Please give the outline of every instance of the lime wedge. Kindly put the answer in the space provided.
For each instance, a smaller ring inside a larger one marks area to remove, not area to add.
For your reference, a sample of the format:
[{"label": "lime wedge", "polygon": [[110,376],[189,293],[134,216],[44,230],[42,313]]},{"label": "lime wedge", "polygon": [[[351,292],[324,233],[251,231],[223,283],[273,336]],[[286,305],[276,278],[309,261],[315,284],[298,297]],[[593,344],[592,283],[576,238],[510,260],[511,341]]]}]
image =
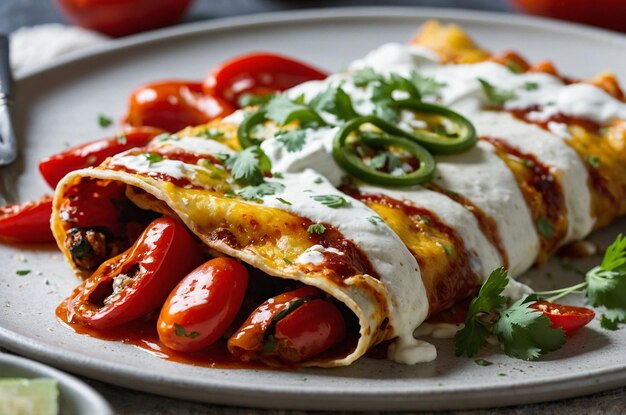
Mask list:
[{"label": "lime wedge", "polygon": [[58,397],[59,395],[57,381],[53,379],[41,378],[32,379],[16,378],[8,378],[4,379],[0,379],[0,414],[29,415],[57,415],[59,410],[58,407]]}]

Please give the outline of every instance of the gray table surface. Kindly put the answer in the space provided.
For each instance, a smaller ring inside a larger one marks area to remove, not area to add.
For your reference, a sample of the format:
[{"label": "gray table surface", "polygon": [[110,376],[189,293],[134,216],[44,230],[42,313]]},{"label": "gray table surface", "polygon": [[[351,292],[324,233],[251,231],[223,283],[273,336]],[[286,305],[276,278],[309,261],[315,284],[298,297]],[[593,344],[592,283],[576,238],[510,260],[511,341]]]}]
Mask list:
[{"label": "gray table surface", "polygon": [[[228,16],[293,9],[340,6],[393,5],[405,6],[409,5],[435,7],[452,7],[483,10],[502,11],[511,11],[511,7],[503,0],[389,0],[385,1],[365,0],[341,0],[337,1],[317,0],[196,0],[182,22],[197,21]],[[301,411],[273,411],[241,408],[189,402],[147,394],[91,380],[84,379],[109,401],[118,414],[163,414],[190,415],[202,414],[243,415],[260,413],[274,415],[307,414]],[[547,414],[570,415],[612,414],[626,414],[626,387],[613,390],[583,397],[546,403],[476,411],[457,411],[440,413],[464,415],[486,414],[487,415]],[[55,8],[52,0],[0,0],[0,32],[10,32],[21,27],[53,22],[65,22]]]}]

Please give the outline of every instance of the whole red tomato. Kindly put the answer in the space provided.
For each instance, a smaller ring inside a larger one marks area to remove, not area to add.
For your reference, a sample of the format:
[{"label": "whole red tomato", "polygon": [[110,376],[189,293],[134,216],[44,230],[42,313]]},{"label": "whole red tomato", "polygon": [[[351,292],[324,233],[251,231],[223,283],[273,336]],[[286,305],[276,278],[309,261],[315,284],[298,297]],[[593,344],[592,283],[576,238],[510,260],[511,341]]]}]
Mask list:
[{"label": "whole red tomato", "polygon": [[166,26],[174,23],[179,20],[192,0],[56,0],[57,5],[70,21],[80,26],[98,31],[114,37],[118,37]]},{"label": "whole red tomato", "polygon": [[626,30],[626,2],[622,0],[516,0],[512,0],[513,4],[522,11],[532,14],[566,20],[603,27],[608,29],[625,32]]}]

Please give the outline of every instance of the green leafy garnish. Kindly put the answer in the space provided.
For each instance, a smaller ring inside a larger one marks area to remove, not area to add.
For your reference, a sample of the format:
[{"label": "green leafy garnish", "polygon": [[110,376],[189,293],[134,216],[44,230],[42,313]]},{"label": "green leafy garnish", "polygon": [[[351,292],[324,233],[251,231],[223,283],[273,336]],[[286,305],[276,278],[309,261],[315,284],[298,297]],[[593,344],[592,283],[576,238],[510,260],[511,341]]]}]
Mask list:
[{"label": "green leafy garnish", "polygon": [[551,328],[551,321],[539,311],[529,307],[536,299],[535,295],[528,296],[517,301],[508,307],[509,298],[501,295],[508,283],[507,272],[501,267],[492,272],[481,288],[477,297],[472,300],[465,323],[465,327],[455,335],[455,353],[459,356],[464,354],[470,357],[474,356],[478,351],[487,345],[487,338],[492,335],[497,338],[504,352],[509,356],[529,360],[534,359],[545,353],[556,350],[565,343],[565,332],[559,328],[555,329]]},{"label": "green leafy garnish", "polygon": [[604,306],[607,309],[601,319],[602,326],[606,328],[612,329],[619,323],[626,323],[626,238],[620,234],[612,244],[607,249],[603,259],[600,265],[595,267],[588,272],[585,279],[586,285],[585,290],[585,294],[589,303],[594,307]]},{"label": "green leafy garnish", "polygon": [[323,179],[321,177],[317,177],[314,181],[315,184],[319,184],[323,183]]},{"label": "green leafy garnish", "polygon": [[200,333],[196,331],[188,332],[187,331],[185,327],[177,323],[174,323],[175,332],[176,336],[181,337],[185,337],[193,339],[197,337],[201,334]]},{"label": "green leafy garnish", "polygon": [[30,274],[31,272],[31,270],[18,270],[17,269],[16,274],[20,276],[24,276]]},{"label": "green leafy garnish", "polygon": [[164,159],[163,158],[160,154],[150,153],[145,153],[144,156],[147,161],[151,164],[155,163],[160,162]]},{"label": "green leafy garnish", "polygon": [[546,239],[550,239],[554,234],[554,228],[551,223],[547,218],[543,217],[539,218],[536,225],[537,225],[537,230],[540,235],[544,238]]},{"label": "green leafy garnish", "polygon": [[372,158],[370,162],[371,167],[377,169],[381,169],[385,167],[387,171],[392,172],[402,166],[402,162],[398,156],[392,153],[384,151],[385,152],[381,152]]},{"label": "green leafy garnish", "polygon": [[355,85],[359,87],[363,87],[368,85],[370,83],[376,81],[382,81],[383,79],[382,75],[377,74],[371,67],[367,67],[362,69],[357,70],[352,73],[352,79]]},{"label": "green leafy garnish", "polygon": [[307,229],[307,232],[311,234],[315,234],[319,235],[323,234],[326,230],[326,227],[322,224],[318,223],[310,225]]},{"label": "green leafy garnish", "polygon": [[482,358],[480,358],[473,361],[480,366],[489,366],[493,365],[493,362],[487,360]]},{"label": "green leafy garnish", "polygon": [[239,97],[238,102],[239,107],[242,108],[250,106],[258,106],[267,104],[275,95],[270,93],[270,94],[261,95],[245,94]]},{"label": "green leafy garnish", "polygon": [[105,128],[111,125],[113,122],[112,118],[109,117],[103,114],[99,114],[98,117],[98,123],[100,127]]},{"label": "green leafy garnish", "polygon": [[599,168],[601,164],[601,160],[599,156],[595,155],[587,155],[586,158],[587,163],[594,168]]},{"label": "green leafy garnish", "polygon": [[261,184],[264,179],[264,174],[266,170],[261,166],[261,159],[264,155],[259,146],[251,146],[239,152],[229,156],[224,161],[225,166],[231,170],[231,173],[234,179],[239,180],[245,180],[254,186]]},{"label": "green leafy garnish", "polygon": [[267,118],[282,126],[293,122],[298,121],[302,125],[313,123],[320,125],[325,124],[319,114],[310,107],[304,104],[293,101],[285,95],[279,95],[271,99],[265,108]]},{"label": "green leafy garnish", "polygon": [[524,83],[523,88],[528,91],[538,90],[539,89],[539,85],[537,82],[533,82],[529,81]]},{"label": "green leafy garnish", "polygon": [[315,195],[310,198],[321,203],[322,204],[331,208],[339,208],[345,206],[349,206],[350,204],[346,199],[341,196],[337,195]]},{"label": "green leafy garnish", "polygon": [[274,195],[283,191],[285,187],[283,184],[275,182],[264,182],[257,185],[250,185],[243,188],[236,193],[246,200],[253,200],[258,201],[262,200],[262,197],[265,196]]},{"label": "green leafy garnish", "polygon": [[492,103],[498,105],[502,105],[507,101],[516,97],[516,93],[512,90],[508,90],[497,87],[484,80],[479,78],[478,80],[482,87],[484,93],[488,100]]},{"label": "green leafy garnish", "polygon": [[446,86],[446,84],[437,81],[431,77],[425,77],[420,74],[416,71],[412,71],[410,75],[410,79],[419,92],[420,96],[434,96],[438,95],[442,87]]},{"label": "green leafy garnish", "polygon": [[311,100],[310,107],[317,111],[323,111],[335,115],[338,119],[346,121],[356,117],[360,115],[354,110],[350,96],[340,87],[333,87],[328,89]]},{"label": "green leafy garnish", "polygon": [[206,138],[211,139],[217,139],[222,138],[226,135],[221,131],[217,128],[206,128],[199,132],[199,134]]},{"label": "green leafy garnish", "polygon": [[306,132],[303,130],[290,130],[288,131],[281,131],[277,132],[275,136],[277,140],[284,145],[286,150],[291,153],[301,151],[306,141]]},{"label": "green leafy garnish", "polygon": [[367,221],[369,222],[376,226],[377,226],[378,223],[381,223],[385,221],[380,217],[378,216],[371,216],[365,219],[369,220]]},{"label": "green leafy garnish", "polygon": [[127,143],[127,136],[123,134],[116,137],[116,142],[121,145],[126,145]]},{"label": "green leafy garnish", "polygon": [[288,201],[283,198],[278,197],[275,199],[282,203],[286,205],[292,205],[292,203]]}]

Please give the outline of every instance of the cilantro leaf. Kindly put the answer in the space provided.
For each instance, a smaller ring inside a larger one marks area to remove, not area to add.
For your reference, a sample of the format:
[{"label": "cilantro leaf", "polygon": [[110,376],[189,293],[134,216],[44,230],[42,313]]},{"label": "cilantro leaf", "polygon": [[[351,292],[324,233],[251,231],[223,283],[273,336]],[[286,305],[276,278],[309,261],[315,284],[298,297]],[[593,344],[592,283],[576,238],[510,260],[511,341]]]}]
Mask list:
[{"label": "cilantro leaf", "polygon": [[607,249],[600,265],[603,269],[610,271],[617,270],[626,271],[626,269],[624,266],[626,263],[626,238],[621,233],[616,239]]},{"label": "cilantro leaf", "polygon": [[163,158],[160,154],[152,153],[145,153],[143,155],[150,165],[154,163],[160,162],[164,159]]},{"label": "cilantro leaf", "polygon": [[292,205],[292,203],[285,199],[280,197],[278,197],[275,199],[282,203],[286,205]]},{"label": "cilantro leaf", "polygon": [[430,96],[438,95],[442,87],[446,86],[446,84],[437,81],[431,77],[425,77],[420,74],[416,71],[412,71],[410,75],[411,81],[418,91],[421,96]]},{"label": "cilantro leaf", "polygon": [[350,96],[340,87],[333,87],[328,89],[324,92],[318,95],[310,102],[310,106],[317,111],[324,111],[335,115],[338,119],[346,121],[357,117],[358,115],[354,109],[352,103]]},{"label": "cilantro leaf", "polygon": [[362,69],[357,70],[352,73],[352,79],[355,85],[359,87],[363,87],[368,85],[370,83],[376,81],[382,81],[383,77],[375,72],[371,67],[367,67]]},{"label": "cilantro leaf", "polygon": [[384,222],[384,221],[381,217],[377,216],[371,216],[367,218],[366,218],[370,223],[376,226],[380,223]]},{"label": "cilantro leaf", "polygon": [[257,201],[262,200],[262,196],[274,195],[283,191],[285,187],[283,184],[275,182],[264,182],[257,185],[246,186],[236,193],[246,200],[255,200]]},{"label": "cilantro leaf", "polygon": [[516,95],[514,91],[501,88],[495,86],[488,82],[484,80],[479,78],[478,80],[482,87],[484,93],[488,100],[492,103],[498,105],[502,105],[507,101],[516,97]]},{"label": "cilantro leaf", "polygon": [[550,319],[540,311],[529,306],[537,299],[536,295],[530,295],[515,302],[507,309],[500,312],[498,321],[494,324],[494,332],[499,341],[504,352],[509,356],[525,360],[533,360],[549,352],[557,350],[565,343],[565,332],[560,328],[552,328]]},{"label": "cilantro leaf", "polygon": [[266,114],[267,118],[282,126],[298,120],[302,126],[311,123],[316,123],[321,125],[325,124],[317,112],[308,106],[307,105],[290,100],[286,95],[279,95],[271,99],[266,106]]},{"label": "cilantro leaf", "polygon": [[546,218],[544,217],[540,217],[542,218],[539,218],[536,224],[538,233],[544,238],[546,239],[550,239],[554,234],[554,228],[550,221]]},{"label": "cilantro leaf", "polygon": [[98,117],[98,123],[100,127],[105,128],[111,125],[113,122],[112,118],[109,117],[103,114],[99,114]]},{"label": "cilantro leaf", "polygon": [[326,227],[322,224],[318,223],[310,225],[307,229],[307,232],[311,234],[315,234],[319,235],[323,234],[326,230]]},{"label": "cilantro leaf", "polygon": [[291,153],[301,151],[306,141],[306,132],[303,130],[290,130],[288,131],[281,131],[277,132],[275,136],[277,140],[284,145],[287,151]]},{"label": "cilantro leaf", "polygon": [[275,95],[271,93],[262,95],[256,95],[248,93],[240,96],[238,100],[238,104],[240,108],[251,106],[255,106],[264,105],[268,103]]},{"label": "cilantro leaf", "polygon": [[507,271],[503,268],[497,268],[490,275],[482,286],[477,297],[474,298],[470,304],[469,309],[464,328],[457,332],[454,338],[455,346],[455,354],[458,356],[465,354],[469,357],[473,356],[481,349],[487,345],[487,338],[491,333],[492,323],[486,320],[479,319],[480,315],[494,313],[501,309],[507,302],[508,298],[501,295],[508,282]]},{"label": "cilantro leaf", "polygon": [[319,202],[328,207],[333,208],[339,208],[345,206],[349,206],[350,204],[344,197],[337,195],[315,195],[311,197],[312,199]]},{"label": "cilantro leaf", "polygon": [[231,173],[234,179],[239,180],[246,180],[253,186],[262,183],[264,179],[264,170],[261,165],[262,150],[257,146],[252,146],[227,157],[224,162],[225,166],[231,170]]},{"label": "cilantro leaf", "polygon": [[529,81],[524,83],[523,88],[528,91],[538,90],[539,89],[539,85],[537,82],[533,82]]}]

